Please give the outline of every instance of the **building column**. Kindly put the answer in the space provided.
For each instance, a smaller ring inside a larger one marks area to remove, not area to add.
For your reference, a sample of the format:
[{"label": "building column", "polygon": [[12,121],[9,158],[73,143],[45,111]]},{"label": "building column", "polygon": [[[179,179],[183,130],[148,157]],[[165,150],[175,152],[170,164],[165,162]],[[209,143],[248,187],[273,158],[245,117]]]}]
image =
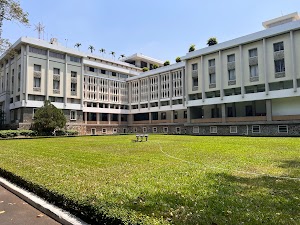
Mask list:
[{"label": "building column", "polygon": [[86,112],[84,112],[84,123],[87,124],[87,119],[88,113]]},{"label": "building column", "polygon": [[240,71],[241,87],[241,95],[243,99],[244,97],[245,92],[244,81],[244,72],[243,57],[243,50],[242,45],[239,46],[240,60]]},{"label": "building column", "polygon": [[29,78],[28,74],[29,58],[29,45],[27,45],[26,48],[26,56],[25,61],[26,67],[24,75],[25,83],[25,105],[27,104],[28,100],[28,76]]},{"label": "building column", "polygon": [[149,124],[153,123],[152,122],[152,114],[153,113],[149,112]]},{"label": "building column", "polygon": [[96,113],[96,118],[97,124],[99,124],[100,118],[100,113]]},{"label": "building column", "polygon": [[187,110],[187,123],[191,123],[191,116],[190,107],[188,107]]},{"label": "building column", "polygon": [[150,96],[151,91],[150,88],[151,90],[150,81],[150,77],[147,77],[147,86],[148,94],[147,92],[148,100],[148,110],[150,110],[150,98],[151,94]]},{"label": "building column", "polygon": [[[45,84],[46,100],[49,100],[49,48],[47,51],[46,69],[45,78]],[[66,89],[66,88],[65,85],[62,86],[65,87],[64,89]]]},{"label": "building column", "polygon": [[182,71],[182,86],[183,92],[182,90],[183,96],[183,105],[185,108],[187,104],[189,99],[188,97],[187,86],[187,80],[186,76],[187,78],[186,74],[188,70],[188,64],[186,60],[185,61],[185,67]]},{"label": "building column", "polygon": [[272,100],[268,99],[267,101],[266,99],[266,113],[267,121],[272,121]]},{"label": "building column", "polygon": [[204,75],[205,73],[204,68],[204,64],[203,55],[201,55],[200,66],[201,64],[201,71],[202,77],[201,81],[202,85],[201,83],[202,93],[202,102],[206,101],[205,100],[205,75]]},{"label": "building column", "polygon": [[221,100],[223,100],[224,94],[224,80],[222,72],[222,67],[223,69],[222,64],[222,58],[221,51],[219,51],[219,60],[220,76],[220,96]]},{"label": "building column", "polygon": [[266,40],[264,37],[263,42],[263,58],[264,70],[265,86],[265,92],[267,96],[269,93],[269,88],[268,75],[267,60],[266,45]]},{"label": "building column", "polygon": [[222,123],[226,123],[226,104],[224,103],[222,104],[221,105],[221,109]]},{"label": "building column", "polygon": [[137,82],[138,82],[138,109],[140,112],[141,106],[140,101],[141,103],[141,81],[139,78]]},{"label": "building column", "polygon": [[121,114],[118,114],[118,124],[121,125]]},{"label": "building column", "polygon": [[84,105],[83,98],[84,100],[84,90],[85,92],[84,87],[84,66],[83,61],[82,59],[81,70],[81,74],[80,79],[81,77],[80,88],[80,97],[81,109],[83,109]]},{"label": "building column", "polygon": [[172,108],[172,104],[173,90],[173,85],[172,74],[170,70],[169,75],[169,95],[170,101],[169,105],[170,103],[170,108]]},{"label": "building column", "polygon": [[162,75],[158,74],[158,106],[159,110],[161,106],[161,100],[160,102],[161,98],[161,76]]},{"label": "building column", "polygon": [[108,123],[110,126],[111,122],[111,115],[112,114],[108,113]]},{"label": "building column", "polygon": [[25,69],[24,57],[25,59],[25,49],[23,45],[21,47],[21,71],[17,71],[20,72],[20,85],[19,83],[20,89],[20,101],[22,101],[23,100],[24,86],[23,87],[24,83],[25,75],[24,73]]},{"label": "building column", "polygon": [[174,110],[171,110],[171,123],[174,123]]},{"label": "building column", "polygon": [[68,87],[67,82],[67,73],[68,75],[67,71],[68,67],[67,66],[67,59],[68,55],[66,53],[65,58],[65,71],[63,81],[63,85],[64,89],[63,87],[64,104],[64,108],[66,108],[67,102],[67,85]]},{"label": "building column", "polygon": [[290,36],[291,50],[291,54],[292,66],[292,70],[293,86],[294,92],[297,92],[297,84],[296,69],[295,52],[294,38],[294,34],[293,31],[290,31]]}]

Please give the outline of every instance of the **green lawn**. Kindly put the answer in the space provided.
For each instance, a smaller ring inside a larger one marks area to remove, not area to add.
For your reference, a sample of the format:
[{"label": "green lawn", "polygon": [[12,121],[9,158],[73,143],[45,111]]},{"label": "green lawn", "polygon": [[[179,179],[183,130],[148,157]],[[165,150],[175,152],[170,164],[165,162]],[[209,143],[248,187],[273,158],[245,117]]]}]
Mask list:
[{"label": "green lawn", "polygon": [[[82,211],[81,218],[97,215],[98,219],[102,216],[119,219],[125,223],[138,224],[246,224],[300,224],[300,138],[213,137],[151,135],[148,142],[134,143],[135,136],[129,136],[109,136],[37,139],[14,140],[0,140],[0,166],[3,170],[11,172],[30,182],[42,188],[40,192],[44,197],[50,199],[57,194],[60,198],[52,200],[62,207]],[[277,178],[275,176],[298,178],[298,180]],[[45,195],[45,190],[50,191],[53,195]],[[115,224],[121,222],[117,220]]]}]

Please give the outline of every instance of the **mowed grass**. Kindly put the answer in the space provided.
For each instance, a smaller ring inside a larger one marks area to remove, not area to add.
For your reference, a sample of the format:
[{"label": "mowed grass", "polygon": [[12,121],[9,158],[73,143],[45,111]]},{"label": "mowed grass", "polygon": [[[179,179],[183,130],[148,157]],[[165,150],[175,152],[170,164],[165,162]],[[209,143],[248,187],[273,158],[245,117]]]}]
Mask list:
[{"label": "mowed grass", "polygon": [[[17,175],[54,193],[58,193],[75,202],[87,204],[93,209],[93,213],[100,213],[112,218],[117,218],[125,223],[136,224],[260,224],[300,224],[300,138],[217,137],[151,135],[148,142],[134,143],[135,135],[127,136],[107,136],[16,140],[6,140],[0,141],[0,167]],[[280,177],[289,177],[298,179],[289,179]]]}]

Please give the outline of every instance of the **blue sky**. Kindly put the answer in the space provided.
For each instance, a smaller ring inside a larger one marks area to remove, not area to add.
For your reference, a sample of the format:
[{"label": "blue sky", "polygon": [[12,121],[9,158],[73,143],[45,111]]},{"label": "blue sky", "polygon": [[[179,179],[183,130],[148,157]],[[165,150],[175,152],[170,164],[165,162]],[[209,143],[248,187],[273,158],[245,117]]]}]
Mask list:
[{"label": "blue sky", "polygon": [[117,56],[124,54],[128,56],[137,52],[165,61],[166,60],[174,61],[176,57],[185,55],[190,44],[196,44],[196,49],[205,47],[208,37],[217,37],[219,43],[235,38],[262,30],[261,22],[283,15],[298,11],[300,12],[300,0],[229,0],[225,1],[219,0],[211,1],[189,0],[128,0],[124,1],[118,0],[20,0],[21,5],[29,14],[31,26],[27,28],[15,22],[4,22],[2,38],[9,38],[12,43],[22,36],[38,37],[34,25],[41,21],[45,26],[44,40],[57,37],[61,44],[72,47],[78,42],[82,44],[80,50],[87,52],[90,44],[96,48],[96,54],[100,54],[98,49],[105,48],[109,58],[108,52],[115,51]]}]

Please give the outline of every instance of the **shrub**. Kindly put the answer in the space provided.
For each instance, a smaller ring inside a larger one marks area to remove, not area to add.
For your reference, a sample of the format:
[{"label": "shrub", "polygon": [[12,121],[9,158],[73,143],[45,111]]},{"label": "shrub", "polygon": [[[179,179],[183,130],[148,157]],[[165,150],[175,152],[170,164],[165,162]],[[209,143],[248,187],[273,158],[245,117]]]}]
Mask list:
[{"label": "shrub", "polygon": [[190,45],[189,50],[189,52],[195,51],[195,44],[191,44],[193,45]]},{"label": "shrub", "polygon": [[181,58],[179,57],[178,57],[174,60],[178,63],[181,62]]},{"label": "shrub", "polygon": [[169,62],[168,60],[164,62],[164,66],[166,66],[170,65],[170,60]]},{"label": "shrub", "polygon": [[208,39],[207,44],[208,46],[212,46],[213,45],[218,44],[218,42],[216,38],[217,37],[212,37]]},{"label": "shrub", "polygon": [[76,130],[66,130],[66,135],[71,136],[73,136],[78,135],[78,131]]},{"label": "shrub", "polygon": [[149,70],[149,68],[148,67],[144,67],[142,70],[144,71],[142,72],[145,72]]},{"label": "shrub", "polygon": [[159,66],[156,64],[154,64],[153,67],[153,69],[157,69]]}]

